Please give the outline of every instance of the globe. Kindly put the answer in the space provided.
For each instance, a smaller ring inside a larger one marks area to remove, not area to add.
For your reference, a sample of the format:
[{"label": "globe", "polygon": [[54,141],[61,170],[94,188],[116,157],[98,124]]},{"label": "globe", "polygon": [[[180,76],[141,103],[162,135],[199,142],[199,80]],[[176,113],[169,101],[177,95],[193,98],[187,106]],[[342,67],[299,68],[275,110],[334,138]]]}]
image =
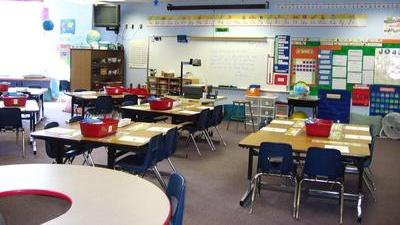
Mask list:
[{"label": "globe", "polygon": [[54,26],[54,23],[50,20],[44,20],[42,26],[45,31],[49,31],[53,30]]},{"label": "globe", "polygon": [[86,37],[86,40],[88,44],[92,44],[93,43],[98,44],[98,43],[101,39],[101,34],[96,30],[93,30],[89,31]]},{"label": "globe", "polygon": [[302,81],[300,81],[296,83],[293,88],[294,95],[300,97],[304,97],[308,95],[310,90],[309,86],[304,82]]}]

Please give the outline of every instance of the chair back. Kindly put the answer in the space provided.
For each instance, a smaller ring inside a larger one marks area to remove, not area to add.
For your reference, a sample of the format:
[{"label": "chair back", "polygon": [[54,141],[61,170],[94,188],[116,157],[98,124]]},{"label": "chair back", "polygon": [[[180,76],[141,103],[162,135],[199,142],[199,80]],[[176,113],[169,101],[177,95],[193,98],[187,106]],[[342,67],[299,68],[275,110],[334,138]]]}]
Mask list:
[{"label": "chair back", "polygon": [[177,128],[173,128],[169,130],[168,130],[166,134],[163,136],[163,140],[161,145],[161,149],[158,151],[157,158],[157,162],[159,162],[169,157],[175,153],[177,146],[177,138],[178,134],[177,132]]},{"label": "chair back", "polygon": [[290,144],[281,143],[263,142],[260,147],[257,170],[260,172],[270,173],[277,174],[282,174],[287,175],[294,171],[293,156],[292,148]]},{"label": "chair back", "polygon": [[[170,201],[172,209],[172,219],[170,224],[173,225],[182,225],[183,223],[184,208],[185,196],[185,181],[183,176],[177,173],[173,173],[170,177],[166,193]],[[176,201],[176,207],[172,207],[175,205],[173,201]]]},{"label": "chair back", "polygon": [[59,91],[70,91],[70,82],[66,80],[60,80],[59,83]]},{"label": "chair back", "polygon": [[209,127],[213,126],[217,126],[222,120],[221,116],[222,114],[221,115],[222,109],[222,105],[218,105],[217,107],[216,105],[210,114],[209,123]]},{"label": "chair back", "polygon": [[121,104],[121,106],[130,106],[135,105],[137,104],[133,101],[127,100],[129,101],[123,101]]},{"label": "chair back", "polygon": [[73,123],[81,121],[84,119],[82,116],[75,116],[71,118],[68,120],[68,123]]},{"label": "chair back", "polygon": [[208,108],[206,109],[201,110],[201,111],[197,120],[196,123],[197,130],[203,130],[208,128],[208,127],[209,111],[210,111]]},{"label": "chair back", "polygon": [[123,102],[130,101],[134,102],[133,106],[134,105],[136,105],[138,101],[138,97],[137,95],[127,94],[129,95],[125,95],[123,99]]},{"label": "chair back", "polygon": [[217,113],[216,116],[217,116],[216,123],[217,121],[216,125],[218,125],[222,122],[224,117],[223,110],[223,105],[218,105],[214,107],[214,111],[215,109]]},{"label": "chair back", "polygon": [[[52,159],[56,158],[56,153],[53,147],[50,143],[49,141],[45,141],[45,148],[47,156]],[[48,129],[56,127],[57,127],[60,125],[56,122],[51,122],[47,124],[46,124],[44,128],[44,129]]]},{"label": "chair back", "polygon": [[157,163],[157,154],[159,150],[161,147],[162,138],[162,134],[161,134],[151,138],[147,146],[147,149],[145,157],[143,164],[143,168],[147,169],[152,167],[153,166]]},{"label": "chair back", "polygon": [[43,87],[39,85],[30,85],[32,86],[28,86],[28,88],[35,89],[40,89]]},{"label": "chair back", "polygon": [[339,178],[343,178],[344,174],[344,166],[342,163],[341,154],[339,150],[335,149],[331,149],[314,147],[310,147],[307,151],[304,168],[304,174],[312,178],[319,178],[331,180],[335,180]]},{"label": "chair back", "polygon": [[101,114],[107,114],[112,113],[113,109],[113,100],[111,96],[98,96],[95,102],[95,107],[98,113]]},{"label": "chair back", "polygon": [[23,128],[22,123],[21,112],[20,108],[0,108],[0,129],[7,130],[19,130]]}]

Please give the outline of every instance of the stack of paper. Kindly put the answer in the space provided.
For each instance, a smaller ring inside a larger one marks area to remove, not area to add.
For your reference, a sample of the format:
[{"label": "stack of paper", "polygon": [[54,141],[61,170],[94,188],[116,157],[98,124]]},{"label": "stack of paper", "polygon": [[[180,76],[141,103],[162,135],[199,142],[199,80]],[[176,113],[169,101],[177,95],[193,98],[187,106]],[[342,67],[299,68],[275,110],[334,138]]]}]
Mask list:
[{"label": "stack of paper", "polygon": [[193,115],[198,113],[200,112],[187,110],[183,110],[181,111],[180,112],[180,113],[185,114]]},{"label": "stack of paper", "polygon": [[117,139],[120,141],[131,142],[144,144],[148,142],[149,142],[150,138],[141,137],[135,136],[123,136]]},{"label": "stack of paper", "polygon": [[348,125],[344,128],[347,130],[351,130],[362,131],[369,131],[369,128],[367,127],[361,127]]},{"label": "stack of paper", "polygon": [[275,124],[280,124],[289,125],[293,125],[295,122],[294,121],[280,120],[274,120],[270,123]]},{"label": "stack of paper", "polygon": [[266,131],[275,132],[283,133],[287,131],[287,129],[283,128],[266,127],[265,127],[261,128],[262,131]]},{"label": "stack of paper", "polygon": [[150,127],[152,128],[148,128],[147,131],[160,132],[165,134],[167,132],[172,128],[164,127]]},{"label": "stack of paper", "polygon": [[337,149],[338,150],[342,153],[349,153],[349,149],[348,146],[332,145],[325,145],[325,148],[333,149]]},{"label": "stack of paper", "polygon": [[369,140],[370,142],[371,138],[372,137],[363,135],[358,135],[346,134],[345,137],[346,139],[350,139],[363,140]]}]

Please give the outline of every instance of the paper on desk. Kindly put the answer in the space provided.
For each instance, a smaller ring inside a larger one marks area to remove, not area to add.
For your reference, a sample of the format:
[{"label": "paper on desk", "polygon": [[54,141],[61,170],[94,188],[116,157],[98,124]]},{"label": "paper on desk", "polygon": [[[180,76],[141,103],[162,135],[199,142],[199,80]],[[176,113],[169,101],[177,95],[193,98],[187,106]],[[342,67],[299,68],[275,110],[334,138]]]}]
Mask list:
[{"label": "paper on desk", "polygon": [[149,124],[136,124],[131,126],[126,130],[133,131],[142,130],[147,128],[148,126],[149,128]]},{"label": "paper on desk", "polygon": [[348,130],[352,130],[365,131],[369,131],[369,128],[368,127],[364,127],[354,126],[348,125],[344,127],[346,128],[344,129]]},{"label": "paper on desk", "polygon": [[279,120],[274,120],[270,122],[273,124],[280,124],[289,125],[293,125],[294,123],[294,121]]},{"label": "paper on desk", "polygon": [[332,145],[325,145],[325,148],[333,149],[337,149],[338,150],[342,153],[349,153],[349,149],[348,146]]},{"label": "paper on desk", "polygon": [[150,138],[141,137],[135,136],[123,136],[117,139],[120,141],[130,142],[141,143],[143,144],[149,142]]},{"label": "paper on desk", "polygon": [[345,138],[348,139],[353,139],[360,140],[358,139],[365,140],[371,140],[371,137],[370,136],[360,135],[345,134]]},{"label": "paper on desk", "polygon": [[283,133],[287,131],[287,129],[283,128],[266,127],[265,127],[261,128],[262,131],[266,131],[275,132]]},{"label": "paper on desk", "polygon": [[147,129],[147,131],[151,131],[164,133],[164,134],[170,130],[172,128],[164,127],[151,127]]},{"label": "paper on desk", "polygon": [[187,110],[181,110],[183,111],[179,111],[180,113],[185,114],[193,115],[198,113],[200,112]]},{"label": "paper on desk", "polygon": [[293,128],[293,127],[289,129],[286,133],[286,135],[291,136],[295,136],[300,132],[301,128]]},{"label": "paper on desk", "polygon": [[53,128],[46,131],[49,133],[51,133],[61,135],[69,135],[73,134],[76,130],[74,129],[64,128],[58,127]]},{"label": "paper on desk", "polygon": [[206,106],[198,106],[197,108],[202,110],[205,109],[212,109],[210,107]]}]

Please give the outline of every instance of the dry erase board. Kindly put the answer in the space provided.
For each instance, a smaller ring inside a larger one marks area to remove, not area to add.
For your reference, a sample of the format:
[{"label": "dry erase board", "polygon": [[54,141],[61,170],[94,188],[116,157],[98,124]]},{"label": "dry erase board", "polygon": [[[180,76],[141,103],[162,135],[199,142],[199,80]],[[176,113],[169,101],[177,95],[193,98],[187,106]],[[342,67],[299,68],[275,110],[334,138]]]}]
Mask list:
[{"label": "dry erase board", "polygon": [[268,55],[274,56],[274,38],[269,38],[253,40],[239,39],[228,39],[192,38],[186,43],[178,43],[176,37],[162,37],[160,41],[149,40],[149,69],[157,69],[159,73],[162,71],[174,71],[176,76],[180,76],[180,65],[182,60],[186,62],[193,58],[197,58],[202,60],[202,67],[193,67],[189,65],[184,65],[184,73],[191,72],[194,76],[207,83],[215,86],[220,85],[231,85],[239,87],[246,87],[250,84],[259,84],[264,88],[266,85],[266,78],[268,73],[272,73],[272,68],[268,64]]}]

